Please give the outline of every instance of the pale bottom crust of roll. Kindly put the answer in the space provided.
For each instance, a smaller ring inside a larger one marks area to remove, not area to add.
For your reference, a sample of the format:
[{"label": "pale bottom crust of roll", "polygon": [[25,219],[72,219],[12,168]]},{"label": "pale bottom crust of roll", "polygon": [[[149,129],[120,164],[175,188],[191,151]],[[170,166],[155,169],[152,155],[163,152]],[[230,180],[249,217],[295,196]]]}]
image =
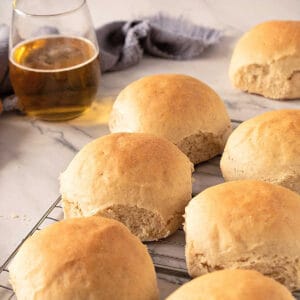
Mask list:
[{"label": "pale bottom crust of roll", "polygon": [[180,141],[175,144],[184,154],[188,156],[190,160],[193,164],[197,164],[208,160],[222,153],[227,139],[231,131],[231,127],[229,125],[224,132],[224,133],[218,136],[212,133],[208,132],[203,132],[199,131],[199,132],[186,137]]},{"label": "pale bottom crust of roll", "polygon": [[283,174],[279,174],[276,172],[268,172],[273,173],[268,176],[264,175],[256,169],[254,164],[245,166],[241,166],[238,161],[237,161],[225,151],[223,156],[221,160],[221,167],[222,175],[225,181],[244,180],[252,179],[259,180],[282,186],[287,188],[299,194],[300,194],[300,174],[295,169],[295,165],[290,166],[290,168],[286,168],[282,167],[282,170],[286,170]]},{"label": "pale bottom crust of roll", "polygon": [[[250,93],[263,95],[265,97],[273,99],[282,100],[296,99],[300,98],[300,68],[292,71],[286,72],[282,71],[286,62],[286,58],[273,63],[260,65],[261,64],[252,64],[239,68],[233,77],[233,83],[237,88]],[[299,60],[295,60],[294,66],[300,65],[300,57]]]},{"label": "pale bottom crust of roll", "polygon": [[193,241],[186,244],[186,257],[188,272],[191,277],[197,277],[214,271],[226,269],[252,269],[272,278],[284,285],[291,291],[296,290],[300,288],[300,274],[298,274],[300,261],[300,257],[291,258],[272,254],[265,256],[255,252],[247,253],[233,259],[227,260],[220,258],[220,263],[211,263],[205,254],[198,252],[193,245]]},{"label": "pale bottom crust of roll", "polygon": [[[154,241],[165,238],[175,232],[183,223],[183,217],[181,213],[174,214],[170,219],[166,221],[158,214],[143,208],[140,208],[136,206],[114,205],[92,214],[99,216],[114,219],[121,222],[128,227],[130,231],[142,241]],[[64,215],[65,219],[69,218],[86,216],[80,208],[78,204],[64,199],[63,200]]]}]

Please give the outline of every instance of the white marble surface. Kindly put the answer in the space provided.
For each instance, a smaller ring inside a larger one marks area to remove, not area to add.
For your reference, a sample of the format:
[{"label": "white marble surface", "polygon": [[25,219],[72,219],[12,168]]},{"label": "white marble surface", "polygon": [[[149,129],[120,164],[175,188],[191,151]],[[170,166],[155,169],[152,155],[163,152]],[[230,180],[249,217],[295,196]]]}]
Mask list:
[{"label": "white marble surface", "polygon": [[[105,74],[102,78],[100,98],[107,97],[114,98],[122,88],[130,82],[144,75],[165,72],[185,73],[196,77],[204,81],[214,88],[225,101],[231,118],[237,120],[244,120],[268,110],[284,108],[300,108],[300,100],[284,102],[269,100],[262,97],[242,93],[231,87],[227,74],[228,66],[232,50],[236,39],[251,26],[259,22],[270,19],[300,19],[300,4],[298,0],[273,0],[261,1],[257,0],[247,1],[230,0],[224,1],[204,0],[129,0],[88,0],[95,26],[98,26],[109,20],[124,19],[151,14],[161,11],[174,15],[182,15],[197,23],[212,26],[223,29],[226,35],[220,44],[206,51],[201,58],[189,61],[175,61],[145,57],[139,65],[121,72]],[[78,150],[92,139],[108,133],[107,125],[101,119],[93,117],[88,120],[76,120],[66,123],[50,123],[32,120],[26,117],[12,113],[0,115],[0,265],[4,262],[13,249],[17,246],[59,194],[58,177]],[[9,22],[9,8],[10,0],[0,0],[0,22]],[[200,182],[197,191],[208,185],[212,185],[218,183],[220,179],[214,176],[207,176],[202,178],[200,174]],[[213,165],[207,169],[214,168],[218,167]]]}]

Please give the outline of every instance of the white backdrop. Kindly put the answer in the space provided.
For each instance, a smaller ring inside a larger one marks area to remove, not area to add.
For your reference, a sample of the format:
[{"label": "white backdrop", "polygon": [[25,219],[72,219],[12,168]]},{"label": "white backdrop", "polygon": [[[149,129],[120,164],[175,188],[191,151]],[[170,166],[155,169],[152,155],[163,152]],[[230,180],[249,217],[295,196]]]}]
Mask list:
[{"label": "white backdrop", "polygon": [[[300,0],[294,0],[224,0],[220,1],[214,0],[207,0],[203,1],[199,0],[109,0],[87,0],[93,19],[95,26],[97,27],[104,23],[112,20],[125,19],[146,15],[153,14],[160,11],[173,15],[182,15],[192,20],[197,23],[224,28],[224,24],[228,29],[235,28],[239,28],[242,32],[255,24],[268,19],[300,19]],[[11,4],[12,0],[0,0],[0,23],[9,23],[10,17]]]}]

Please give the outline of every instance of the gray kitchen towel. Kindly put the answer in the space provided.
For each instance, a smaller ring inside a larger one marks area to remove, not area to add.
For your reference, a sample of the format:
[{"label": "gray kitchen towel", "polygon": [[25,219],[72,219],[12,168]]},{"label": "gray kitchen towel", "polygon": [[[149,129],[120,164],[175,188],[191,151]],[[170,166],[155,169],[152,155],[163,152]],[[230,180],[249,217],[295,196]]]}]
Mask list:
[{"label": "gray kitchen towel", "polygon": [[[159,57],[170,59],[183,60],[199,57],[205,48],[218,42],[221,36],[221,31],[203,26],[196,25],[182,18],[175,18],[160,14],[155,16],[143,18],[140,20],[111,22],[97,29],[96,32],[100,50],[100,55],[101,71],[105,72],[121,70],[137,64],[142,58],[144,53]],[[13,92],[9,82],[8,69],[8,26],[3,24],[0,27],[0,95],[8,95]],[[4,103],[4,109],[9,110],[15,107],[11,99],[16,99],[10,96]]]},{"label": "gray kitchen towel", "polygon": [[183,60],[199,57],[205,48],[218,42],[221,36],[221,31],[203,26],[195,25],[183,18],[173,18],[159,13],[158,15],[140,20],[136,20],[128,22],[114,22],[106,24],[97,30],[97,37],[100,47],[100,52],[101,68],[103,72],[121,70],[136,64],[141,60],[144,52],[154,56],[170,59]]}]

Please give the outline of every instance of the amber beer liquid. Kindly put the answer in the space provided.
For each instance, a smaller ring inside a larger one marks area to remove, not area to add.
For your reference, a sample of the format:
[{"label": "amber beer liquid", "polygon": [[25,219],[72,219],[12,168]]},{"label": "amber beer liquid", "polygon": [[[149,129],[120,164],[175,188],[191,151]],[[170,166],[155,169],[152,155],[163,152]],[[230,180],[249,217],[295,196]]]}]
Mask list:
[{"label": "amber beer liquid", "polygon": [[73,118],[81,114],[85,109],[89,107],[97,92],[100,78],[100,70],[98,52],[95,47],[89,40],[78,37],[50,36],[27,41],[19,44],[11,51],[10,64],[10,78],[15,92],[25,113],[47,120],[59,121]]}]

